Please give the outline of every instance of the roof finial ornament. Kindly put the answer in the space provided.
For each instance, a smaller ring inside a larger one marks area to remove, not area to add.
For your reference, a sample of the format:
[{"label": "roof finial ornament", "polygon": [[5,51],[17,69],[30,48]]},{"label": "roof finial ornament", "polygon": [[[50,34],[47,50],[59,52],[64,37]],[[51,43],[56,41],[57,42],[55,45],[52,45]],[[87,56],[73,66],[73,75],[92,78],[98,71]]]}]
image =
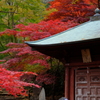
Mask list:
[{"label": "roof finial ornament", "polygon": [[98,8],[95,9],[95,13],[97,13],[93,15],[95,16],[90,17],[90,21],[93,21],[100,20],[100,0],[98,0]]},{"label": "roof finial ornament", "polygon": [[93,16],[97,16],[100,15],[100,0],[98,0],[98,8],[95,9],[95,13],[97,13]]},{"label": "roof finial ornament", "polygon": [[95,11],[96,14],[93,16],[97,16],[100,15],[100,9],[98,8],[96,8]]}]

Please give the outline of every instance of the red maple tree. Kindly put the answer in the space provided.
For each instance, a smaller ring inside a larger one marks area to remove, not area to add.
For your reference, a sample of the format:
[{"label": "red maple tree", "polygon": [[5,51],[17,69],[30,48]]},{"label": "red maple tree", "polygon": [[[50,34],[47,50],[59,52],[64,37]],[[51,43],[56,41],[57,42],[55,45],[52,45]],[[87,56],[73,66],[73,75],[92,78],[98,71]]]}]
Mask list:
[{"label": "red maple tree", "polygon": [[[4,88],[12,94],[16,96],[16,95],[20,94],[22,95],[26,95],[26,92],[24,89],[22,86],[34,85],[35,84],[31,84],[20,81],[19,78],[20,77],[25,73],[23,72],[16,72],[14,71],[19,71],[26,70],[26,68],[30,71],[37,72],[38,74],[42,74],[36,79],[47,84],[50,84],[54,82],[55,76],[54,78],[53,76],[51,80],[51,76],[52,75],[44,74],[48,69],[50,69],[49,61],[50,57],[47,56],[40,53],[36,51],[31,51],[31,48],[25,44],[22,43],[25,41],[33,41],[47,37],[58,33],[73,27],[85,21],[87,21],[89,16],[93,14],[93,12],[94,6],[89,4],[93,2],[91,2],[87,0],[78,0],[74,2],[73,2],[69,0],[55,0],[50,3],[51,5],[49,9],[54,8],[58,9],[56,10],[58,11],[53,13],[48,17],[48,21],[43,21],[37,24],[33,24],[25,25],[21,24],[17,25],[16,26],[14,30],[8,29],[3,32],[0,32],[0,36],[6,35],[15,37],[16,39],[17,40],[13,42],[21,42],[19,43],[8,43],[7,45],[8,49],[4,51],[0,52],[1,53],[5,54],[9,54],[3,61],[4,63],[2,64],[3,68],[1,66],[0,71],[1,84],[0,87],[3,88]],[[4,79],[6,78],[2,77],[3,75],[8,78],[5,81]],[[34,67],[36,66],[37,67],[36,70],[34,71]],[[11,71],[5,70],[7,69],[13,70]],[[39,70],[41,66],[42,68],[43,69]],[[5,74],[5,75],[3,74],[4,72]],[[9,86],[13,85],[12,86],[12,87]],[[25,91],[25,92],[21,92],[24,91]],[[13,87],[15,88],[12,88]]]},{"label": "red maple tree", "polygon": [[27,96],[27,91],[23,88],[26,86],[34,86],[38,88],[40,88],[40,86],[33,83],[28,83],[20,80],[20,77],[24,75],[24,74],[31,75],[29,74],[34,75],[38,75],[36,73],[28,72],[23,72],[13,71],[9,71],[4,68],[1,66],[0,67],[0,89],[6,89],[6,91],[9,91],[7,92],[15,96],[16,97],[19,95]]},{"label": "red maple tree", "polygon": [[50,14],[50,17],[49,15],[47,20],[53,20],[58,19],[64,21],[74,20],[76,22],[81,23],[89,20],[89,17],[93,15],[94,14],[93,10],[94,12],[95,7],[97,7],[97,1],[93,0],[55,0],[50,2],[50,7],[48,9],[54,8],[58,10],[57,11]]},{"label": "red maple tree", "polygon": [[[42,76],[39,77],[45,77],[44,83],[45,82],[47,84],[53,83],[54,81],[55,80],[51,81],[51,78],[47,78],[44,76],[51,76],[49,75],[43,75],[44,71],[45,73],[49,68],[50,70],[50,66],[48,62],[50,58],[50,57],[47,56],[40,53],[36,51],[32,51],[30,47],[25,44],[22,43],[27,40],[29,41],[33,41],[56,34],[70,28],[75,26],[79,24],[77,23],[72,22],[74,21],[62,22],[58,20],[54,20],[56,21],[49,20],[51,21],[43,21],[37,24],[32,24],[32,23],[28,25],[26,25],[26,26],[22,24],[16,25],[15,30],[8,29],[3,32],[0,33],[1,36],[6,35],[12,36],[12,35],[18,39],[22,38],[21,39],[21,43],[9,43],[6,45],[8,48],[7,50],[0,52],[2,54],[9,54],[9,56],[4,59],[6,61],[3,63],[3,67],[14,71],[27,70],[35,72],[34,71],[40,74],[42,74]],[[36,70],[35,68],[34,70],[34,66],[37,66]],[[40,81],[40,79],[38,76],[38,80]],[[42,78],[41,81],[42,82],[43,82]],[[45,81],[47,80],[48,82]]]},{"label": "red maple tree", "polygon": [[0,53],[7,54],[8,52],[9,56],[10,57],[6,57],[5,60],[6,60],[4,64],[3,63],[4,68],[6,65],[6,68],[11,68],[13,70],[22,70],[26,64],[30,64],[41,63],[41,65],[49,68],[49,66],[46,62],[46,56],[38,52],[34,51],[32,51],[30,47],[25,44],[23,44],[23,42],[28,40],[29,41],[33,41],[56,34],[70,28],[75,26],[79,24],[77,23],[72,22],[74,21],[62,22],[58,20],[54,20],[56,21],[49,20],[51,21],[43,21],[37,24],[32,24],[26,25],[26,26],[22,24],[16,25],[15,29],[16,29],[18,30],[14,30],[8,29],[3,32],[0,33],[1,36],[6,35],[12,35],[16,37],[18,39],[22,38],[21,39],[21,43],[8,43],[6,46],[10,48],[6,50],[1,52]]},{"label": "red maple tree", "polygon": [[21,37],[21,41],[22,43],[22,39],[23,37],[23,41],[28,41],[26,40],[31,41],[32,41],[40,39],[53,35],[61,32],[68,29],[73,27],[79,24],[77,22],[75,23],[74,21],[62,22],[59,20],[50,20],[48,21],[41,21],[41,22],[37,24],[31,23],[30,24],[25,26],[26,25],[20,24],[16,25],[15,28],[16,29],[18,29],[18,31],[10,29],[8,29],[2,32],[0,32],[0,36],[5,35],[12,35],[19,38],[20,39]]}]

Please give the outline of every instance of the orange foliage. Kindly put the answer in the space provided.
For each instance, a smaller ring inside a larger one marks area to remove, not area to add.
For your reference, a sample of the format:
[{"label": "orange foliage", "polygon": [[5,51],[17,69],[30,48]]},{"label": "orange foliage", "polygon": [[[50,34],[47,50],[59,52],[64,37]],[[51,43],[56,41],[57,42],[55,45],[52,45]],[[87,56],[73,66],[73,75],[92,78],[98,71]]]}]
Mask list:
[{"label": "orange foliage", "polygon": [[51,13],[50,17],[49,15],[47,20],[51,20],[49,19],[53,20],[58,19],[63,21],[74,20],[75,22],[79,22],[79,23],[87,21],[89,18],[90,15],[91,17],[94,13],[94,10],[97,6],[97,1],[93,0],[71,0],[73,1],[69,0],[57,0],[50,2],[50,6],[49,9],[53,8],[57,9],[57,11],[52,13]]}]

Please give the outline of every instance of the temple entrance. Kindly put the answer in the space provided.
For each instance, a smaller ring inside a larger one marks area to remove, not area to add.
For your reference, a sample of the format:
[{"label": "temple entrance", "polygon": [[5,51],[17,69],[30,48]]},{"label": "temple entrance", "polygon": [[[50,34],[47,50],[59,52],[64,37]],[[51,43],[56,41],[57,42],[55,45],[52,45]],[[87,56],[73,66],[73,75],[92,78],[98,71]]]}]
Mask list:
[{"label": "temple entrance", "polygon": [[75,100],[100,100],[100,67],[95,67],[97,68],[92,67],[90,68],[80,68],[75,70]]}]

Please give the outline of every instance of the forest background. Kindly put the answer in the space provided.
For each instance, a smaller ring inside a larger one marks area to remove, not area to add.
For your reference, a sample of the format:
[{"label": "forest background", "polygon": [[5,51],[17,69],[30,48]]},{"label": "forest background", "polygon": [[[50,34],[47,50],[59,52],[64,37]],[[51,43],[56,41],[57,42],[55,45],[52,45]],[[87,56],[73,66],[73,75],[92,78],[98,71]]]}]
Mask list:
[{"label": "forest background", "polygon": [[[58,96],[64,96],[64,67],[62,63],[56,59],[40,53],[36,51],[32,51],[30,47],[25,44],[24,41],[35,41],[52,35],[56,34],[73,27],[89,20],[90,16],[92,16],[94,13],[95,8],[98,7],[98,1],[94,0],[56,0],[49,2],[44,3],[40,0],[22,0],[24,1],[18,0],[0,0],[0,64],[0,89],[4,89],[14,96],[22,95],[27,96],[27,90],[31,89],[34,86],[38,88],[43,87],[45,87],[47,97],[52,96],[52,100],[53,100]],[[25,85],[26,87],[31,86],[31,88],[26,88],[28,89],[24,89]]]}]

